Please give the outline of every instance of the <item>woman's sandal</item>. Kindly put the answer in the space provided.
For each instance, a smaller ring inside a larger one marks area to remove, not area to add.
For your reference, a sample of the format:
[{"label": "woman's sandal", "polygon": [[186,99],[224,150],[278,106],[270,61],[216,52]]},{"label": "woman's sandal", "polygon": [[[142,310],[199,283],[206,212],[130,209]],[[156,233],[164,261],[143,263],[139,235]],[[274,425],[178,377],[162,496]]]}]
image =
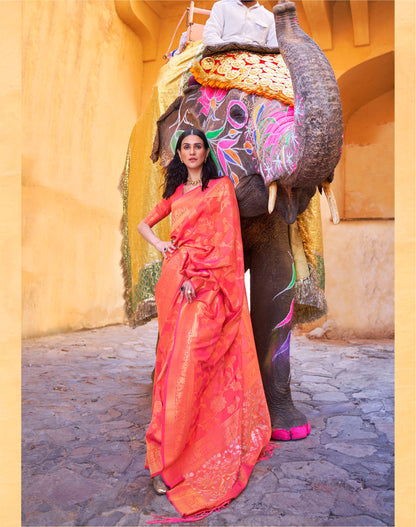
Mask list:
[{"label": "woman's sandal", "polygon": [[162,476],[160,474],[152,478],[153,487],[157,495],[165,495],[168,490],[169,490],[167,486],[163,480]]}]

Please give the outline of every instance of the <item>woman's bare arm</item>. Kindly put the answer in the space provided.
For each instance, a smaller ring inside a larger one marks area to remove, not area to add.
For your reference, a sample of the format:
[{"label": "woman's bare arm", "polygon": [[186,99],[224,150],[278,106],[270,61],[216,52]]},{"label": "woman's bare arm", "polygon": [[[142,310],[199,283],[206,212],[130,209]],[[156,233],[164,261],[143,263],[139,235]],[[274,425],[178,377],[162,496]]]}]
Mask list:
[{"label": "woman's bare arm", "polygon": [[171,241],[163,241],[155,235],[150,226],[143,221],[141,221],[137,228],[139,233],[146,241],[152,245],[166,257],[168,252],[172,252],[177,249]]}]

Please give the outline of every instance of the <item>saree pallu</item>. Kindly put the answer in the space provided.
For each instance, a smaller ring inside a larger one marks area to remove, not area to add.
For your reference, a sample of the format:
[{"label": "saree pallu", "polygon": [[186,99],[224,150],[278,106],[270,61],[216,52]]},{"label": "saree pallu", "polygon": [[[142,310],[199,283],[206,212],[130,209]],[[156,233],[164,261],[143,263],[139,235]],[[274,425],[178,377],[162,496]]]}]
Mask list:
[{"label": "saree pallu", "polygon": [[[171,212],[171,237],[178,249],[164,260],[156,292],[160,336],[157,350],[152,407],[152,420],[146,435],[147,448],[146,465],[152,476],[160,474],[171,489],[166,494],[179,513],[185,517],[212,510],[226,504],[245,488],[252,470],[271,436],[270,420],[260,375],[245,292],[243,256],[238,208],[232,184],[228,178],[210,181],[208,188],[203,192],[200,187],[184,194],[182,184],[171,198],[161,201],[143,221],[152,226]],[[180,286],[190,278],[196,292],[196,299],[190,303],[180,300]]]}]

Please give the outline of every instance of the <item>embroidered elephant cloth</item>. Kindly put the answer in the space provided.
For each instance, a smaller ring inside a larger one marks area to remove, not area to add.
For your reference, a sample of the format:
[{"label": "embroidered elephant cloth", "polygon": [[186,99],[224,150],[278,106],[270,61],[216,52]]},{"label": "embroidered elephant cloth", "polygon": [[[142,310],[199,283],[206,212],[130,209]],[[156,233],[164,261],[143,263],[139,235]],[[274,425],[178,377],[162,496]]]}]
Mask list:
[{"label": "embroidered elephant cloth", "polygon": [[[171,212],[171,237],[178,249],[164,260],[161,275],[156,287],[156,298],[160,336],[158,344],[155,371],[151,422],[146,435],[147,450],[146,465],[152,476],[160,474],[170,488],[167,496],[182,516],[190,516],[225,505],[246,487],[252,469],[269,441],[271,433],[270,420],[259,369],[245,291],[243,254],[238,207],[231,181],[225,177],[211,182],[205,192],[199,187],[183,195],[183,185],[179,186],[174,195],[161,201],[144,219],[151,227]],[[190,303],[180,300],[180,288],[185,279],[191,279],[196,291],[196,299]]]},{"label": "embroidered elephant cloth", "polygon": [[293,106],[294,102],[294,96],[290,73],[280,53],[267,54],[250,51],[231,50],[195,59],[191,67],[191,71],[195,78],[200,84],[214,88],[221,88],[228,89],[237,88],[249,93],[254,93],[279,100]]}]

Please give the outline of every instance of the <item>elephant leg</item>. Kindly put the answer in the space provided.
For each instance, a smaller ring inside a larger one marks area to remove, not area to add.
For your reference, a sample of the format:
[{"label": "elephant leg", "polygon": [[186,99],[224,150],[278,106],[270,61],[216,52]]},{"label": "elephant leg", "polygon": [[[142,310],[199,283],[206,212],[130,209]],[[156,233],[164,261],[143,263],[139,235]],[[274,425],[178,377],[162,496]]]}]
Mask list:
[{"label": "elephant leg", "polygon": [[250,269],[250,285],[251,317],[262,378],[272,423],[272,438],[284,440],[299,439],[307,436],[310,432],[310,426],[306,417],[293,404],[290,387],[290,350],[291,324],[294,302],[293,287],[295,277],[287,224],[276,213],[252,219],[242,218],[243,235],[247,265]]}]

